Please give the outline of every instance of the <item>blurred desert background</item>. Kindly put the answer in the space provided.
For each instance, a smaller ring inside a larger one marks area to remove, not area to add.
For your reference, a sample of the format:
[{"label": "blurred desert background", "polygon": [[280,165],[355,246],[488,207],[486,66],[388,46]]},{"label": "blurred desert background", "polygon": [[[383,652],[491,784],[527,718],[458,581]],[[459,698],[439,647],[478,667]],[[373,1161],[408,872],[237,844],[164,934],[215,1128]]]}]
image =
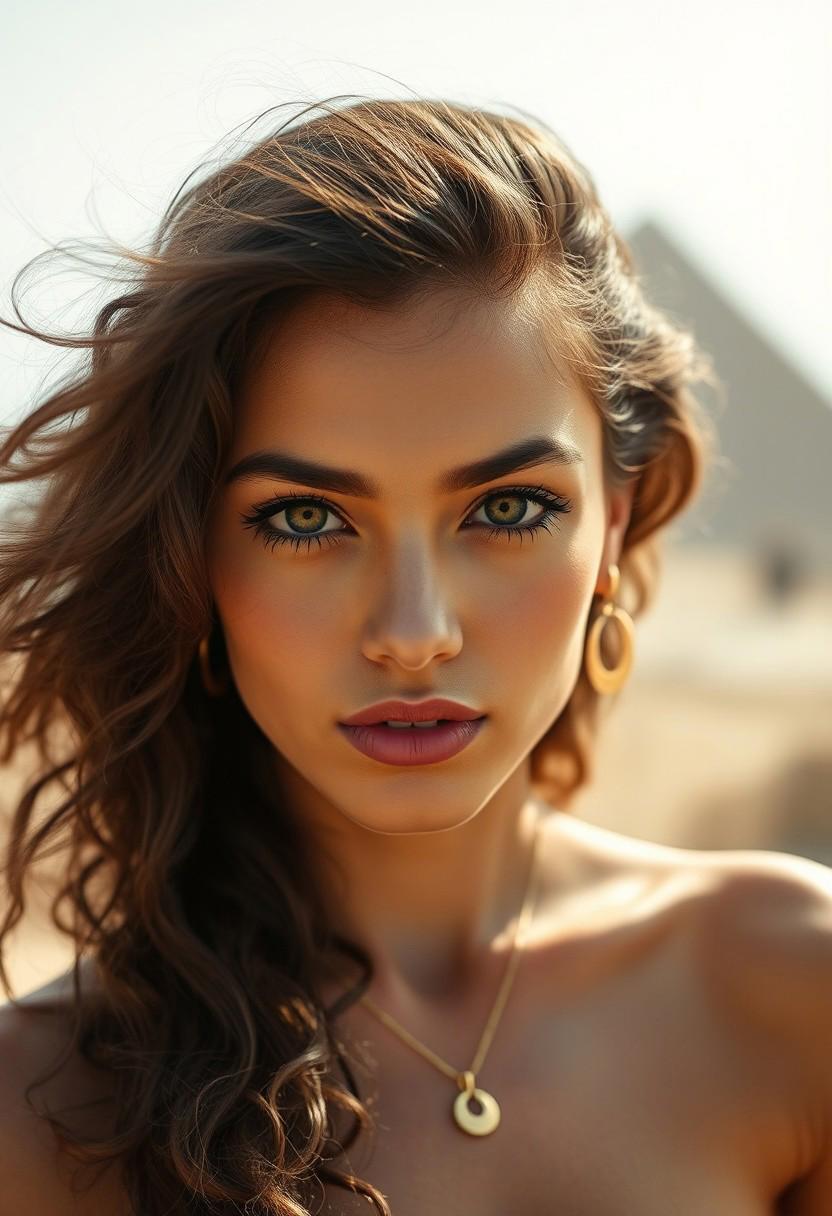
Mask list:
[{"label": "blurred desert background", "polygon": [[[717,426],[722,451],[699,501],[668,532],[660,589],[653,607],[637,621],[634,672],[608,717],[600,741],[595,779],[573,806],[575,815],[631,836],[694,849],[764,849],[799,854],[832,866],[832,519],[829,471],[832,460],[832,410],[780,349],[776,349],[721,294],[661,226],[647,220],[628,235],[653,299],[690,326],[711,356],[724,387],[722,394],[699,393]],[[46,916],[58,857],[45,860],[31,888],[29,909],[16,931],[6,964],[18,995],[39,985],[70,965],[72,953]],[[1,774],[0,831],[28,774],[26,756]]]},{"label": "blurred desert background", "polygon": [[658,601],[637,623],[637,657],[634,671],[601,736],[596,777],[575,808],[581,816],[624,833],[690,848],[763,848],[798,853],[832,866],[832,408],[783,350],[717,289],[706,269],[659,224],[647,220],[628,235],[648,294],[674,318],[689,325],[711,357],[723,388],[698,391],[718,434],[719,453],[697,502],[670,527]]}]

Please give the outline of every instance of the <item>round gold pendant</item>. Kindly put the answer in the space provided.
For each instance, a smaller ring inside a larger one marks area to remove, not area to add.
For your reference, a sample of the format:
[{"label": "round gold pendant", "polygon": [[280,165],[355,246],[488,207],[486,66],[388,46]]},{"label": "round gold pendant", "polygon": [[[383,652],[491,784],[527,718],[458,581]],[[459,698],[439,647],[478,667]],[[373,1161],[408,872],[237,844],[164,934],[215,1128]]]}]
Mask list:
[{"label": "round gold pendant", "polygon": [[[453,1116],[458,1126],[469,1134],[480,1136],[492,1133],[500,1123],[500,1108],[495,1098],[486,1091],[473,1085],[473,1078],[470,1073],[465,1076],[470,1079],[465,1089],[458,1094],[453,1104]],[[479,1105],[479,1111],[472,1111],[468,1104],[473,1098]]]}]

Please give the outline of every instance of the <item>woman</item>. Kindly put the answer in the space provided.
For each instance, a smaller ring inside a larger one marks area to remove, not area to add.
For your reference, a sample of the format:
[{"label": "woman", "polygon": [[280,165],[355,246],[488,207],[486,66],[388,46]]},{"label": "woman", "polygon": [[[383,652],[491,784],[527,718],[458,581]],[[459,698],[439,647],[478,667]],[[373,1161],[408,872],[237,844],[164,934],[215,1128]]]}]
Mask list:
[{"label": "woman", "polygon": [[[540,1213],[743,1216],[832,1211],[832,882],[825,866],[777,853],[700,853],[650,844],[577,821],[567,807],[590,773],[596,728],[633,662],[633,623],[655,590],[660,532],[696,494],[711,438],[691,387],[709,371],[691,336],[649,305],[586,170],[544,125],[438,101],[359,101],[287,123],[172,202],[149,254],[129,253],[136,280],[99,313],[93,335],[62,342],[92,350],[90,365],[11,432],[1,452],[5,481],[49,475],[46,494],[3,548],[3,649],[23,653],[2,710],[7,760],[33,724],[44,765],[14,812],[7,857],[9,933],[23,910],[22,879],[46,844],[70,830],[63,895],[78,961],[67,977],[5,1009],[2,1155],[8,1181],[1,1212],[42,1211],[316,1213]],[[36,828],[37,794],[61,779],[64,799]],[[70,1198],[70,1161],[116,1167],[74,1179],[84,1196]],[[71,428],[45,435],[53,421],[81,411]],[[48,728],[65,726],[60,755]]]}]

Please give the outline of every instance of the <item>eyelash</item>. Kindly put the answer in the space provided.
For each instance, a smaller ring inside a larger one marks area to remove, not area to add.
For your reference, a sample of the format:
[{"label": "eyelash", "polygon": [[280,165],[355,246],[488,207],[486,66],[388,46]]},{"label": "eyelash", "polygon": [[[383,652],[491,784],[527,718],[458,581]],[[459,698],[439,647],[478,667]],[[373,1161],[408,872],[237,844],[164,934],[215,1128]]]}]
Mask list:
[{"label": "eyelash", "polygon": [[[292,536],[279,532],[266,522],[268,518],[280,512],[284,505],[301,501],[323,507],[334,514],[341,516],[336,508],[324,499],[316,496],[297,492],[284,495],[254,508],[251,513],[242,515],[245,528],[253,528],[255,535],[263,536],[264,544],[273,550],[277,545],[292,544],[296,551],[302,546],[308,550],[315,541],[320,549],[322,540],[335,545],[348,533],[342,531],[304,536]],[[470,509],[472,514],[491,498],[503,495],[514,495],[527,498],[548,509],[532,524],[490,528],[489,537],[500,534],[507,535],[509,539],[519,532],[522,545],[523,534],[528,534],[530,540],[536,539],[536,534],[541,528],[549,532],[548,523],[560,514],[568,513],[572,508],[571,501],[540,486],[532,487],[505,487],[488,493]],[[478,528],[490,527],[484,524],[474,524]]]}]

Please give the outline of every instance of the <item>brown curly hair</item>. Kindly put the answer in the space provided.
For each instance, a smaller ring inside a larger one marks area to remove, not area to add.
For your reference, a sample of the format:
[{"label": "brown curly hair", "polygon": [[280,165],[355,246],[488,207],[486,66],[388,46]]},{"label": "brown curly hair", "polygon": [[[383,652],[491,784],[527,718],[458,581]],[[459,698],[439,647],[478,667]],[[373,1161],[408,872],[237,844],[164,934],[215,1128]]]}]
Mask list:
[{"label": "brown curly hair", "polygon": [[[51,918],[74,944],[74,1045],[114,1077],[117,1117],[111,1138],[84,1140],[51,1114],[45,1116],[63,1147],[80,1163],[121,1161],[132,1204],[144,1216],[176,1211],[306,1216],[325,1181],[365,1194],[384,1216],[391,1210],[378,1189],[337,1165],[337,1157],[372,1120],[336,1034],[335,1018],[370,983],[371,960],[327,923],[291,820],[269,779],[270,744],[235,694],[209,698],[200,680],[196,646],[214,622],[203,535],[230,442],[237,384],[267,325],[304,294],[325,287],[362,304],[385,308],[444,284],[504,297],[524,291],[601,412],[607,476],[638,481],[620,563],[623,601],[636,616],[653,596],[658,568],[657,533],[694,497],[713,441],[713,430],[691,389],[696,380],[718,383],[691,333],[646,303],[628,246],[615,231],[587,171],[545,123],[439,100],[350,98],[301,109],[248,149],[173,196],[147,253],[112,245],[121,292],[99,309],[90,333],[61,337],[24,322],[12,290],[16,319],[1,324],[59,347],[89,351],[88,360],[5,435],[0,454],[0,483],[47,478],[40,494],[6,512],[0,552],[0,653],[5,657],[0,746],[5,762],[31,741],[40,765],[13,811],[3,871],[9,896],[0,932],[0,971],[8,998],[14,1001],[1,950],[24,911],[24,879],[38,858],[66,849]],[[562,807],[588,778],[600,700],[582,673],[568,703],[531,755],[531,777]],[[318,961],[334,947],[361,963],[364,979],[329,1009],[317,989]],[[79,964],[93,959],[100,991],[82,1000]],[[59,803],[37,824],[35,803],[53,786]],[[349,1119],[350,1135],[335,1136],[340,1116]]]}]

